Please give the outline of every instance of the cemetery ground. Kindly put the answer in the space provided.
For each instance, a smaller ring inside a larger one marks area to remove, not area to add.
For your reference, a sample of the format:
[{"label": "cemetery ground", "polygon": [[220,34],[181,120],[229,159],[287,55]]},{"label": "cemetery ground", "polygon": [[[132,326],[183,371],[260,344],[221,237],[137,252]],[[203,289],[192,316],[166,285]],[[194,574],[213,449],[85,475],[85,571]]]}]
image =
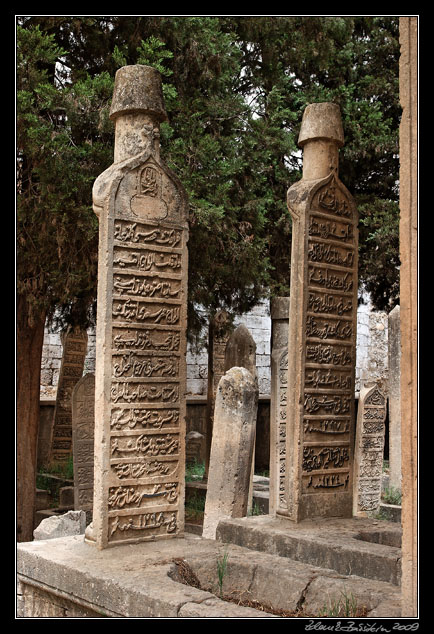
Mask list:
[{"label": "cemetery ground", "polygon": [[[355,549],[350,520],[324,521],[309,536],[309,526],[300,532],[301,539],[296,540],[294,531],[289,531],[286,547],[291,550],[290,541],[298,542],[295,549],[284,554],[282,531],[276,530],[273,519],[267,514],[268,472],[255,473],[253,501],[247,518],[222,522],[215,541],[201,538],[206,489],[203,477],[205,464],[195,461],[186,464],[185,538],[135,546],[138,550],[135,556],[132,546],[122,546],[121,571],[111,561],[111,554],[118,549],[107,549],[104,556],[95,554],[96,550],[84,544],[83,535],[39,542],[39,547],[47,551],[42,569],[50,576],[50,548],[63,549],[61,565],[70,570],[71,579],[93,581],[104,571],[103,578],[116,573],[116,585],[124,586],[122,577],[131,573],[134,578],[149,576],[145,602],[153,617],[157,614],[195,618],[329,618],[399,617],[399,559],[401,526],[382,510],[370,519],[355,519],[360,530],[356,537],[360,550]],[[63,465],[54,464],[38,475],[39,496],[51,507],[41,515],[66,513],[68,506],[58,507],[73,480],[72,461]],[[383,501],[399,502],[396,491],[387,487],[388,465],[385,461],[383,468]],[[80,570],[76,567],[77,553],[84,549],[89,550],[87,569]],[[96,613],[91,616],[128,616],[117,613],[116,602],[108,595],[106,602],[114,612]],[[382,559],[375,553],[378,560],[373,565],[370,547],[393,555]],[[36,541],[30,544],[26,555],[30,560],[37,555],[38,545]],[[354,552],[366,569],[352,572]],[[64,599],[62,616],[73,616],[73,610]],[[329,532],[329,545],[324,542],[322,554],[319,535]],[[337,527],[340,536],[331,547]],[[351,541],[353,554],[344,551]],[[265,523],[265,533],[261,528],[261,522]],[[156,598],[164,585],[164,593]],[[105,603],[99,596],[99,606]],[[371,565],[366,566],[371,556]]]}]

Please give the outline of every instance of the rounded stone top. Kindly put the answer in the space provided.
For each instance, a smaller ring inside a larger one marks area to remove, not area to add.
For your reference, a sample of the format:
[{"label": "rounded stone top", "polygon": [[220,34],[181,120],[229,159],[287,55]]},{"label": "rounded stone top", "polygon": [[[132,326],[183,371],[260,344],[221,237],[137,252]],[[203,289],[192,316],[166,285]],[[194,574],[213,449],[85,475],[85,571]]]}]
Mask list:
[{"label": "rounded stone top", "polygon": [[329,102],[309,104],[304,110],[298,143],[301,148],[308,140],[320,139],[320,138],[334,141],[341,148],[344,143],[344,137],[340,109],[337,104]]},{"label": "rounded stone top", "polygon": [[158,118],[160,122],[168,119],[165,109],[162,90],[161,75],[157,70],[151,67],[143,65],[131,65],[122,67],[116,72],[113,96],[110,112],[110,119],[113,120],[120,115],[125,114],[141,112],[150,114]]}]

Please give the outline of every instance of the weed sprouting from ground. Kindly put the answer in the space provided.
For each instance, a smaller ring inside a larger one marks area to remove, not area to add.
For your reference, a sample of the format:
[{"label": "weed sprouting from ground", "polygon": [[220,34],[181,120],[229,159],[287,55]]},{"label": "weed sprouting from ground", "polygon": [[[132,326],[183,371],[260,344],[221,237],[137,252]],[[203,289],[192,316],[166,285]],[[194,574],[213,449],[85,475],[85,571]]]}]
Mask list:
[{"label": "weed sprouting from ground", "polygon": [[366,608],[358,606],[357,600],[351,592],[349,595],[345,591],[341,591],[342,598],[337,600],[329,601],[329,605],[324,605],[318,616],[319,617],[361,617],[366,615]]}]

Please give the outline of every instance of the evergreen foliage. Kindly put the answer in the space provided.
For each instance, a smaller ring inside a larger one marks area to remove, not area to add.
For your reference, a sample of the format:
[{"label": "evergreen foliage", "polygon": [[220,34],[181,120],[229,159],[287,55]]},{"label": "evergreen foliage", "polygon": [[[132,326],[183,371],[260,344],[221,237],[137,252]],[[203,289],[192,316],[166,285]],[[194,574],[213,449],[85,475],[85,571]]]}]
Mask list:
[{"label": "evergreen foliage", "polygon": [[91,182],[112,162],[113,128],[107,116],[116,68],[127,64],[144,63],[160,70],[169,122],[162,125],[162,155],[184,184],[190,203],[189,282],[189,330],[197,333],[204,317],[196,308],[202,304],[209,316],[222,307],[238,314],[251,308],[262,295],[289,294],[291,220],[286,205],[286,190],[301,177],[301,153],[296,145],[303,110],[310,101],[337,101],[343,116],[345,142],[340,161],[340,177],[356,198],[360,213],[360,280],[372,294],[375,307],[388,310],[399,300],[398,217],[398,138],[400,110],[398,99],[398,17],[269,17],[41,16],[20,18],[18,28],[19,236],[19,287],[32,302],[43,301],[70,321],[84,320],[95,296],[97,224],[91,208]]}]

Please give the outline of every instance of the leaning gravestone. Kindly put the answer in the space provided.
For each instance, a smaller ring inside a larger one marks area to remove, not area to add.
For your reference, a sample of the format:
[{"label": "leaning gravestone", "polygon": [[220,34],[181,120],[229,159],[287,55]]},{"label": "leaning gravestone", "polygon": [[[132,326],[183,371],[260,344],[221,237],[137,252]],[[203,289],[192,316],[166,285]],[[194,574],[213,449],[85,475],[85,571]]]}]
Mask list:
[{"label": "leaning gravestone", "polygon": [[338,177],[338,152],[343,143],[343,131],[338,105],[331,103],[315,103],[306,107],[303,117],[298,144],[303,147],[303,178],[288,190],[287,199],[293,223],[291,263],[291,280],[288,346],[288,379],[285,493],[287,509],[279,509],[278,513],[297,522],[315,516],[351,517],[352,511],[352,487],[353,445],[355,421],[354,382],[356,349],[358,216],[353,198]]},{"label": "leaning gravestone", "polygon": [[289,297],[276,297],[271,300],[271,319],[272,323],[271,340],[271,383],[270,406],[270,480],[269,503],[269,513],[274,514],[278,508],[286,511],[285,480],[286,458],[286,436],[287,402],[288,356],[289,301]]},{"label": "leaning gravestone", "polygon": [[218,523],[223,518],[245,517],[247,513],[257,411],[258,391],[257,382],[249,371],[240,367],[232,367],[220,380],[216,397],[213,435],[212,440],[208,483],[202,537],[214,540]]},{"label": "leaning gravestone", "polygon": [[92,520],[94,468],[94,437],[95,417],[94,413],[95,407],[95,378],[93,374],[86,374],[75,386],[72,396],[72,429],[73,451],[74,483],[74,509],[86,511],[87,524]]},{"label": "leaning gravestone", "polygon": [[360,392],[358,410],[356,434],[354,472],[354,516],[365,516],[369,513],[374,513],[378,511],[381,499],[382,472],[384,453],[385,427],[387,399],[380,380],[371,384],[365,384]]},{"label": "leaning gravestone", "polygon": [[184,473],[185,437],[187,254],[188,227],[186,194],[179,180],[160,159],[159,125],[168,118],[164,109],[160,75],[155,69],[137,64],[117,70],[110,117],[115,123],[114,164],[96,179],[93,190],[93,203],[100,225],[98,276],[98,306],[96,336],[95,405],[95,457],[93,523],[86,531],[86,540],[102,548],[118,544],[173,537],[183,534],[184,527]]},{"label": "leaning gravestone", "polygon": [[73,389],[83,374],[84,363],[87,350],[87,332],[79,329],[75,329],[63,334],[62,338],[63,348],[62,360],[59,375],[53,423],[50,458],[50,462],[65,462],[69,459],[72,449],[72,419],[71,398]]}]

